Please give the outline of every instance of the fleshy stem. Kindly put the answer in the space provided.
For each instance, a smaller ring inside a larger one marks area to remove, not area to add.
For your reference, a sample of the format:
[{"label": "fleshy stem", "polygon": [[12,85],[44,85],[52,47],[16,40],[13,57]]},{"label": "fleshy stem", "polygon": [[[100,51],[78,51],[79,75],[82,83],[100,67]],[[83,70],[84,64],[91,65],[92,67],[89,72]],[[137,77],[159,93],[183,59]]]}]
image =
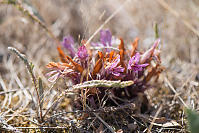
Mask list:
[{"label": "fleshy stem", "polygon": [[30,62],[29,62],[24,54],[22,54],[16,49],[12,47],[8,47],[8,50],[13,52],[23,61],[26,66],[29,73],[31,77],[35,90],[38,98],[37,98],[39,106],[38,107],[39,111],[40,109],[40,116],[38,112],[37,110],[37,115],[41,117],[40,118],[41,122],[42,120],[43,122],[42,111],[40,100],[40,96],[38,91],[36,78],[33,72],[34,65]]},{"label": "fleshy stem", "polygon": [[117,88],[115,87],[120,88],[124,88],[126,87],[134,84],[134,81],[119,81],[121,80],[116,81],[102,80],[93,80],[91,81],[87,81],[81,84],[74,85],[72,88],[73,89],[79,89],[86,88],[101,87],[105,87],[109,88],[113,87]]}]

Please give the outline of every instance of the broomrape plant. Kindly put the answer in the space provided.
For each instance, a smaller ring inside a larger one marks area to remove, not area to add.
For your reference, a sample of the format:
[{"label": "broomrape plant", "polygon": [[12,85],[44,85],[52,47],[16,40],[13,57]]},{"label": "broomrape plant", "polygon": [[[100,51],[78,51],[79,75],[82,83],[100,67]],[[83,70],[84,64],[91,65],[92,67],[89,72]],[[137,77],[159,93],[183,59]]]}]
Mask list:
[{"label": "broomrape plant", "polygon": [[[51,82],[55,82],[59,77],[70,79],[75,86],[89,82],[100,82],[101,79],[101,84],[112,81],[119,81],[123,82],[132,81],[128,86],[123,87],[115,85],[107,87],[102,85],[96,85],[88,87],[81,87],[81,92],[83,91],[87,99],[87,103],[95,107],[99,106],[99,99],[101,99],[106,95],[107,90],[113,95],[122,99],[131,99],[139,93],[143,92],[148,88],[150,79],[153,77],[157,77],[158,79],[159,74],[162,70],[160,56],[160,51],[158,48],[160,41],[158,38],[151,47],[151,48],[144,52],[140,52],[137,50],[138,44],[138,38],[136,38],[132,44],[132,49],[130,50],[125,49],[125,45],[123,40],[112,36],[111,32],[108,30],[100,30],[100,42],[92,42],[86,45],[86,40],[83,40],[80,47],[76,50],[74,46],[75,43],[73,38],[70,36],[65,37],[61,44],[62,46],[57,47],[61,61],[60,63],[50,62],[47,66],[50,72],[46,74],[50,77],[49,80]],[[70,56],[67,55],[63,52],[62,48],[66,49]],[[118,49],[114,47],[118,45]],[[98,48],[98,51],[94,48]]]}]

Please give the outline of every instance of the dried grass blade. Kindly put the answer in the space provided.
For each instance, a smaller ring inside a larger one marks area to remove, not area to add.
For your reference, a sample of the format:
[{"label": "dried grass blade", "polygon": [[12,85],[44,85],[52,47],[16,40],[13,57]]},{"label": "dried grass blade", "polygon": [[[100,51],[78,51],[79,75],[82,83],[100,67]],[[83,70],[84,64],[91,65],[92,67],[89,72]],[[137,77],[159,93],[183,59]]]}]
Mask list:
[{"label": "dried grass blade", "polygon": [[[12,47],[8,47],[8,51],[9,50],[13,52],[23,61],[26,66],[31,78],[33,82],[34,87],[37,94],[38,104],[40,105],[40,101],[39,92],[38,91],[36,78],[33,72],[34,65],[30,62],[28,61],[25,55],[21,53],[16,49]],[[38,118],[40,116],[40,118],[42,121],[42,109],[39,109],[41,107],[39,106],[38,106],[38,110],[36,111],[40,110],[40,115],[39,114],[37,111]]]}]

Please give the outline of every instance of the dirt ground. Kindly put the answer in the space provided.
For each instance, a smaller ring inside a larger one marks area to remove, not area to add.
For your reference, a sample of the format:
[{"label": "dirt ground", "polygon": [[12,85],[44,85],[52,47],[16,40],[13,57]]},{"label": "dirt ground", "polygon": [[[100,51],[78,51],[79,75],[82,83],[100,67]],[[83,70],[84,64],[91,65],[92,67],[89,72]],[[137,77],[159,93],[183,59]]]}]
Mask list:
[{"label": "dirt ground", "polygon": [[[185,108],[187,107],[198,110],[199,90],[199,46],[198,42],[199,34],[199,2],[196,0],[130,0],[41,0],[22,0],[23,7],[36,16],[52,33],[60,42],[65,35],[72,35],[78,43],[82,39],[88,39],[98,28],[104,24],[103,29],[110,29],[113,35],[124,39],[127,44],[130,44],[136,37],[140,37],[139,48],[141,50],[148,49],[155,40],[154,25],[158,23],[159,34],[161,41],[161,53],[162,65],[165,69],[160,76],[159,80],[151,85],[154,86],[145,92],[148,102],[149,109],[144,113],[139,113],[135,114],[129,109],[124,112],[123,110],[98,113],[102,121],[95,115],[91,113],[89,117],[83,117],[85,113],[66,113],[66,111],[72,111],[70,98],[62,97],[60,101],[54,105],[54,101],[58,99],[65,86],[62,80],[55,85],[49,82],[45,74],[47,70],[45,66],[51,61],[59,62],[58,54],[56,49],[57,45],[55,40],[40,24],[23,13],[15,5],[9,4],[3,4],[4,0],[0,0],[0,106],[0,128],[2,128],[2,122],[11,131],[15,132],[20,131],[24,132],[27,131],[35,132],[39,130],[45,132],[111,132],[110,127],[116,132],[188,132]],[[43,104],[44,112],[53,105],[53,109],[46,114],[45,124],[46,128],[40,130],[36,115],[36,110],[34,105],[36,98],[34,87],[25,66],[22,61],[8,51],[9,46],[15,47],[26,56],[34,65],[34,71],[37,76],[41,77],[44,87],[45,100]],[[95,42],[99,37],[98,33],[93,39]],[[114,16],[107,22],[112,14]]]}]

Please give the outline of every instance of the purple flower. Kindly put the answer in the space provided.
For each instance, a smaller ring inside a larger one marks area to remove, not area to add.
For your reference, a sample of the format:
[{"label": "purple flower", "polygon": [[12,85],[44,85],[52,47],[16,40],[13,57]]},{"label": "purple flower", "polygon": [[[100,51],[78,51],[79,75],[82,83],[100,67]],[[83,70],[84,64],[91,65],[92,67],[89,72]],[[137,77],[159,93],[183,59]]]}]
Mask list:
[{"label": "purple flower", "polygon": [[100,30],[100,42],[105,46],[111,46],[112,35],[110,31],[108,30]]},{"label": "purple flower", "polygon": [[95,43],[91,43],[91,45],[101,47],[108,47],[112,45],[111,41],[112,43],[112,35],[110,31],[108,30],[100,30],[100,42]]},{"label": "purple flower", "polygon": [[73,58],[75,55],[74,42],[74,41],[73,37],[69,36],[68,36],[64,37],[64,38],[62,42],[62,46],[67,49],[70,53],[70,56]]},{"label": "purple flower", "polygon": [[107,71],[107,72],[112,74],[118,77],[122,75],[120,74],[124,72],[124,68],[120,66],[116,66],[119,64],[120,60],[120,56],[118,56],[112,63],[105,68]]},{"label": "purple flower", "polygon": [[73,70],[67,67],[63,70],[62,70],[58,68],[51,69],[53,70],[49,72],[45,75],[49,77],[48,80],[50,82],[54,82],[60,77],[65,77],[63,76],[70,77],[71,77],[73,81],[78,80],[78,74]]},{"label": "purple flower", "polygon": [[[154,53],[160,42],[160,39],[159,39],[157,40],[156,40],[152,47],[143,54],[142,55],[140,61],[140,63],[144,63],[148,61],[154,54]],[[157,50],[156,53],[157,55]]]},{"label": "purple flower", "polygon": [[86,48],[83,44],[78,50],[77,55],[80,60],[84,60],[88,57],[88,53]]},{"label": "purple flower", "polygon": [[138,64],[140,59],[140,54],[138,53],[136,53],[135,56],[134,56],[129,60],[128,67],[127,69],[130,70],[132,70],[137,73],[138,71],[142,71],[144,67],[148,66],[148,64]]}]

